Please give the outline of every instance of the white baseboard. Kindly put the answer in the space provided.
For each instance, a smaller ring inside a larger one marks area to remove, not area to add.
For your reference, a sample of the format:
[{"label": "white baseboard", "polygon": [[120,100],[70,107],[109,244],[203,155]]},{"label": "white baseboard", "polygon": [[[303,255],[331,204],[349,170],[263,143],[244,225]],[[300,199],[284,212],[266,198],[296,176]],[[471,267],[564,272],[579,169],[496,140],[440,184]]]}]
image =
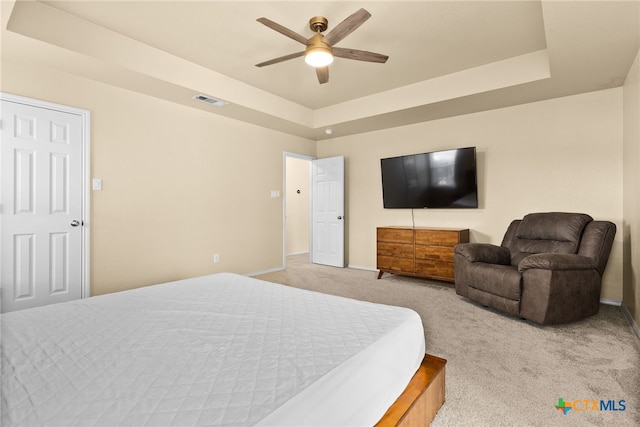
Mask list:
[{"label": "white baseboard", "polygon": [[624,315],[627,320],[634,331],[636,336],[640,339],[640,330],[637,325],[626,306],[624,305],[622,301],[617,300],[605,299],[601,299],[600,302],[602,304],[617,306],[621,307]]},{"label": "white baseboard", "polygon": [[361,270],[377,272],[379,270],[366,266],[361,266],[349,264],[348,263],[347,268],[349,268]]},{"label": "white baseboard", "polygon": [[287,253],[286,256],[291,256],[305,254],[309,254],[309,253],[308,249],[307,251],[303,251]]},{"label": "white baseboard", "polygon": [[640,330],[638,326],[632,317],[626,306],[623,304],[621,304],[622,310],[625,316],[630,324],[636,335],[639,340],[640,338]]},{"label": "white baseboard", "polygon": [[285,270],[284,269],[283,267],[278,267],[276,268],[271,269],[255,272],[246,274],[246,276],[247,276],[251,277],[269,273]]}]

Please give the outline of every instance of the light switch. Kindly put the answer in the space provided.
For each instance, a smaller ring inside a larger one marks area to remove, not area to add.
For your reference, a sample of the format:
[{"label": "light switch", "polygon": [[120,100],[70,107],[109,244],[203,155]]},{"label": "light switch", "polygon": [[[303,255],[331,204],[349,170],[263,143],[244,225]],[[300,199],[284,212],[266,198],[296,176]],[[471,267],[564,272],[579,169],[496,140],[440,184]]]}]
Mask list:
[{"label": "light switch", "polygon": [[102,189],[102,180],[97,178],[94,178],[92,181],[92,189],[95,191],[101,191]]},{"label": "light switch", "polygon": [[271,190],[271,198],[276,198],[280,197],[280,191],[278,190]]}]

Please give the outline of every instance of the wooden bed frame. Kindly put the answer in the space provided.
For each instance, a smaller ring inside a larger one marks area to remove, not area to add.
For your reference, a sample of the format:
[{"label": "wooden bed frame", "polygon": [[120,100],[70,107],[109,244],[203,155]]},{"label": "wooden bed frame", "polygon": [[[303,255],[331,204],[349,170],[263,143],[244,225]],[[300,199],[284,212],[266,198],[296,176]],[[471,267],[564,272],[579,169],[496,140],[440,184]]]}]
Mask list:
[{"label": "wooden bed frame", "polygon": [[446,360],[426,353],[424,358],[418,370],[404,391],[375,426],[378,427],[389,427],[393,426],[408,427],[420,427],[429,425],[444,402],[445,398],[445,370]]}]

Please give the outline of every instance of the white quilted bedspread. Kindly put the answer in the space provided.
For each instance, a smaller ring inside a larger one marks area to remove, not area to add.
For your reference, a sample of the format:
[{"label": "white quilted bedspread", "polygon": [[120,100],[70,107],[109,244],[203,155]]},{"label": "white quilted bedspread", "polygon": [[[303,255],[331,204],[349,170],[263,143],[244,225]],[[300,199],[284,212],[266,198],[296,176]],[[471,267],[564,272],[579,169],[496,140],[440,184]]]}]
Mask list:
[{"label": "white quilted bedspread", "polygon": [[[2,315],[2,426],[58,425],[63,426],[98,426],[279,425],[374,424],[412,377],[424,354],[424,337],[419,316],[412,310],[363,302],[301,290],[228,273],[223,273]],[[350,383],[360,383],[361,378],[372,378],[372,384],[360,385],[361,390],[348,389]],[[403,356],[409,360],[401,373],[396,366]],[[391,352],[381,363],[377,354],[385,349]],[[353,380],[343,379],[350,371],[356,375]],[[379,388],[375,397],[367,396],[368,391]],[[391,386],[384,382],[387,376],[396,382]],[[381,405],[379,392],[388,393]],[[366,401],[352,402],[349,397]]]}]

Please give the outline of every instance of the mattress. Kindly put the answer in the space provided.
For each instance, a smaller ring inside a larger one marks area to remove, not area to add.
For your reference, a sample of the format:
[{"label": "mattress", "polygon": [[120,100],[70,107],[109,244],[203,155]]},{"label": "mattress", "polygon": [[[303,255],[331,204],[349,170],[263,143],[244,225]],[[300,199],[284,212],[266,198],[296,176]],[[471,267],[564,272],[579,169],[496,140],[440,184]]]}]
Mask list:
[{"label": "mattress", "polygon": [[247,425],[374,425],[407,385],[426,353],[421,319],[413,310],[353,300],[289,287],[230,273],[221,273],[2,315],[2,425],[128,426]]}]

